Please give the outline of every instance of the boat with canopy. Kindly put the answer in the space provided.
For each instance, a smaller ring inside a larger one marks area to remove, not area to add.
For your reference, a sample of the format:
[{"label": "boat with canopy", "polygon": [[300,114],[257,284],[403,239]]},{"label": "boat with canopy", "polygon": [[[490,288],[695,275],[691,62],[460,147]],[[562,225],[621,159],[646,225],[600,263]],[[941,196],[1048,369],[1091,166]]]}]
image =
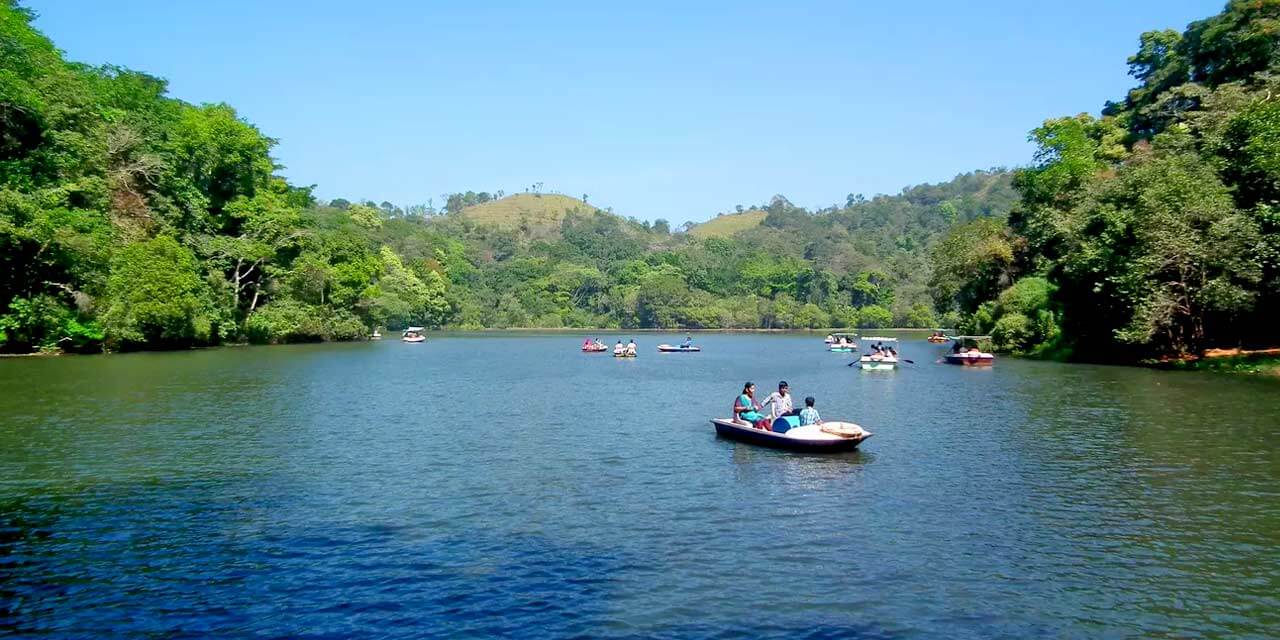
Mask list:
[{"label": "boat with canopy", "polygon": [[425,327],[411,327],[406,328],[402,335],[402,341],[409,343],[418,343],[425,342],[426,338],[421,334],[425,331]]},{"label": "boat with canopy", "polygon": [[799,419],[792,416],[777,418],[774,422],[775,431],[769,431],[730,419],[717,418],[711,420],[719,436],[762,446],[799,451],[820,452],[831,452],[852,451],[874,434],[851,422],[825,422],[820,425],[790,426]]},{"label": "boat with canopy", "polygon": [[898,339],[889,337],[861,337],[861,341],[874,346],[888,344],[884,348],[878,349],[864,350],[858,362],[859,367],[863,370],[895,370],[899,363],[899,359],[896,354]]},{"label": "boat with canopy", "polygon": [[832,333],[833,342],[827,343],[827,347],[830,352],[839,353],[850,353],[858,350],[858,335],[854,333]]},{"label": "boat with canopy", "polygon": [[953,343],[952,351],[944,356],[944,361],[948,364],[970,367],[993,366],[995,358],[993,354],[982,351],[979,346],[979,342],[992,340],[990,336],[950,336],[949,338]]}]

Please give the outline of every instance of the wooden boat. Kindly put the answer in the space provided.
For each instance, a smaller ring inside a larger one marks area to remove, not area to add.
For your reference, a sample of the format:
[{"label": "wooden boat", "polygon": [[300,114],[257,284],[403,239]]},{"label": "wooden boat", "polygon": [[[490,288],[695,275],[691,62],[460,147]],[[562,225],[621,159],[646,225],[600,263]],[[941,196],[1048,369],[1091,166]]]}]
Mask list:
[{"label": "wooden boat", "polygon": [[426,338],[421,334],[426,330],[422,327],[409,327],[402,333],[402,341],[408,343],[420,343],[425,342]]},{"label": "wooden boat", "polygon": [[990,336],[954,336],[950,338],[958,346],[958,350],[949,353],[944,356],[944,361],[948,364],[970,367],[986,367],[993,366],[995,358],[993,354],[981,351],[978,346],[978,340],[990,340]]},{"label": "wooden boat", "polygon": [[[882,352],[870,354],[864,353],[859,360],[858,365],[861,370],[895,370],[900,360],[892,354]],[[881,343],[889,342],[892,345],[899,343],[897,338],[879,337],[862,337],[862,341]]]},{"label": "wooden boat", "polygon": [[675,346],[667,344],[662,344],[657,346],[658,352],[675,353],[685,353],[700,352],[702,348],[695,346],[691,346],[687,347],[683,346]]},{"label": "wooden boat", "polygon": [[[823,452],[853,451],[872,434],[852,423],[830,422],[819,425],[810,425],[792,428],[784,433],[767,431],[726,419],[717,418],[711,420],[719,436],[763,446],[800,451]],[[850,435],[836,435],[844,432]]]},{"label": "wooden boat", "polygon": [[930,343],[939,344],[948,342],[949,340],[946,335],[946,330],[942,329],[935,329],[932,334],[925,339]]}]

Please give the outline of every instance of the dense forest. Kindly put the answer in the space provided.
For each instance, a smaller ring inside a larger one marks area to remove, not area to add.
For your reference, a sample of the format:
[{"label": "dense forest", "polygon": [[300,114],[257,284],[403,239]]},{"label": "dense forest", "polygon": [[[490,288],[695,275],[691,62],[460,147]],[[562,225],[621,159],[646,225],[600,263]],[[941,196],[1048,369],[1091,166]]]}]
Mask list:
[{"label": "dense forest", "polygon": [[1280,0],[1231,0],[1220,14],[1191,24],[1182,32],[1167,30],[1142,33],[1138,50],[1127,62],[1138,84],[1121,100],[1106,104],[1099,118],[1084,114],[1050,120],[1030,134],[1038,149],[1033,165],[1017,172],[1014,183],[1021,197],[1004,224],[984,219],[955,227],[934,249],[933,290],[940,308],[964,313],[966,330],[993,334],[998,347],[1008,351],[1062,357],[1121,361],[1198,352],[1207,347],[1274,345],[1280,283]]},{"label": "dense forest", "polygon": [[517,193],[460,191],[443,197],[442,207],[336,200],[319,203],[309,187],[290,185],[272,158],[273,141],[225,104],[193,105],[167,96],[165,81],[134,70],[70,63],[31,23],[33,15],[10,0],[0,0],[0,351],[12,353],[170,348],[238,342],[269,343],[363,338],[375,327],[789,328],[949,326],[992,335],[1001,350],[1050,356],[1124,359],[1265,341],[1265,318],[1276,311],[1280,172],[1280,108],[1276,104],[1280,1],[1233,0],[1221,14],[1178,31],[1147,32],[1128,64],[1139,86],[1100,113],[1050,120],[1031,134],[1039,149],[1033,165],[1016,171],[992,169],[870,198],[851,194],[840,204],[811,212],[780,196],[674,231],[664,219],[639,222],[533,185]]},{"label": "dense forest", "polygon": [[228,343],[359,339],[376,327],[668,327],[719,328],[932,325],[935,321],[926,287],[927,248],[953,221],[1005,214],[1016,198],[1007,172],[977,172],[943,185],[915,187],[895,197],[849,197],[845,205],[811,213],[778,196],[762,206],[759,224],[729,236],[672,232],[665,221],[637,222],[595,208],[581,199],[542,193],[540,183],[516,195],[465,191],[447,196],[441,208],[346,201],[317,202],[309,188],[288,184],[270,155],[275,142],[223,104],[192,105],[166,96],[165,81],[133,70],[68,63],[50,41],[31,27],[32,14],[7,0],[0,2],[0,317],[0,349],[7,352],[124,350]]}]

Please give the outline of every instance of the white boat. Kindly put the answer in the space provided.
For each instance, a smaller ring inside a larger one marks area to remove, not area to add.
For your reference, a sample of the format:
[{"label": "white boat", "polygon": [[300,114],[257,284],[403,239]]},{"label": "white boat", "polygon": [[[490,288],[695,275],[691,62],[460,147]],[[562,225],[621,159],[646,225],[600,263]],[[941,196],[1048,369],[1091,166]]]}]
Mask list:
[{"label": "white boat", "polygon": [[810,425],[794,427],[784,432],[767,431],[729,419],[717,418],[711,420],[718,435],[749,443],[770,447],[804,451],[830,452],[849,451],[857,448],[861,442],[873,435],[854,423],[840,422],[826,422],[821,425]]},{"label": "white boat", "polygon": [[858,350],[858,335],[853,333],[832,333],[833,342],[824,342],[830,352],[841,353],[850,353]]},{"label": "white boat", "polygon": [[426,338],[422,334],[426,329],[422,327],[409,327],[403,332],[402,341],[409,343],[420,343],[425,342]]},{"label": "white boat", "polygon": [[[868,352],[864,350],[858,362],[859,366],[862,370],[895,370],[899,363],[899,358],[892,353],[886,351]],[[889,343],[896,353],[896,344],[900,341],[896,338],[884,337],[864,337],[860,339],[869,343]]]},{"label": "white boat", "polygon": [[383,336],[379,331],[375,329],[373,333],[369,337],[370,340],[381,340]]},{"label": "white boat", "polygon": [[675,353],[684,353],[701,352],[701,347],[691,345],[690,346],[678,345],[660,344],[657,348],[658,352]]}]

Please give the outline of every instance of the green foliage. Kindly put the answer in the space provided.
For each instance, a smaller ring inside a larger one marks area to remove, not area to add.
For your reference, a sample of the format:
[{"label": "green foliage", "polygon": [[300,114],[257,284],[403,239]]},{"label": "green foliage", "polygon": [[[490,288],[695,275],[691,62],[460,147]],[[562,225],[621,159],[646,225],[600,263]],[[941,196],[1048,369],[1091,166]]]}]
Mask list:
[{"label": "green foliage", "polygon": [[246,321],[247,335],[250,341],[260,344],[273,344],[338,340],[354,340],[366,336],[366,326],[349,311],[335,310],[290,299],[283,299],[269,304],[253,312]]},{"label": "green foliage", "polygon": [[871,305],[858,310],[858,321],[857,326],[860,328],[881,328],[890,327],[894,321],[893,314],[887,309],[881,306]]},{"label": "green foliage", "polygon": [[[1217,344],[1230,345],[1274,342],[1274,318],[1280,304],[1280,230],[1271,208],[1280,196],[1280,120],[1274,72],[1280,68],[1280,2],[1233,0],[1216,16],[1191,24],[1185,32],[1161,31],[1142,34],[1138,53],[1129,59],[1131,73],[1139,82],[1122,103],[1109,104],[1101,121],[1084,115],[1048,121],[1031,135],[1039,147],[1035,165],[1018,173],[1015,183],[1022,196],[1010,217],[1010,229],[957,229],[934,250],[934,271],[938,309],[965,311],[964,330],[992,332],[997,348],[1017,352],[1131,359],[1193,352]],[[994,259],[965,256],[961,250],[1002,234],[1005,239]],[[1005,289],[996,275],[1034,274]]]},{"label": "green foliage", "polygon": [[216,313],[209,306],[210,291],[200,275],[194,254],[171,237],[161,236],[154,239],[122,248],[112,261],[107,286],[107,307],[102,321],[111,342],[124,347],[136,347],[148,344],[170,346],[186,346],[217,341]]}]

